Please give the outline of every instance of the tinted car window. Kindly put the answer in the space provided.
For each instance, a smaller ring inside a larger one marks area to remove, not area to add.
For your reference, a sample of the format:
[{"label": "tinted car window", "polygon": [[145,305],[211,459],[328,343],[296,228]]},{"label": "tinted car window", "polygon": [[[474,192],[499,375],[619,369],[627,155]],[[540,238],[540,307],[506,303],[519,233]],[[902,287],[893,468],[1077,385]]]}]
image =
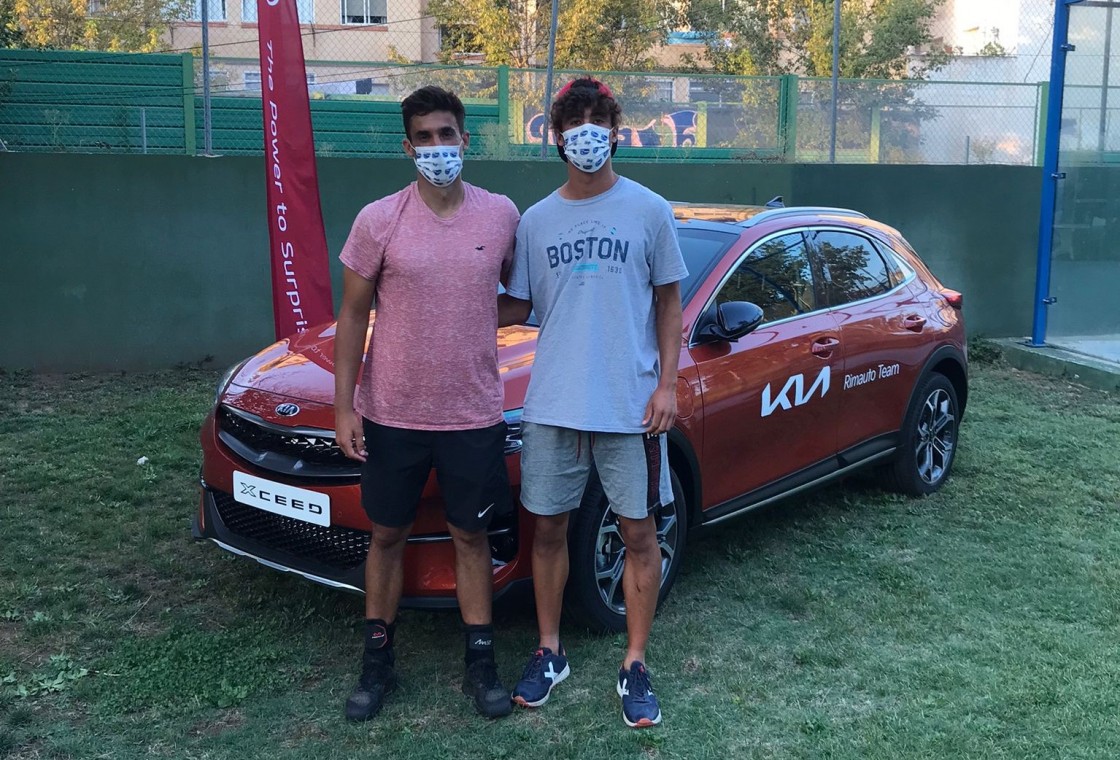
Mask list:
[{"label": "tinted car window", "polygon": [[869,240],[856,234],[833,231],[823,231],[815,233],[814,240],[826,268],[829,305],[835,306],[872,297],[889,291],[892,286],[891,275],[882,257]]},{"label": "tinted car window", "polygon": [[746,301],[754,303],[763,309],[765,323],[809,312],[818,308],[813,285],[813,278],[808,247],[800,232],[771,239],[754,248],[723,285],[716,299],[717,304],[733,301]]},{"label": "tinted car window", "polygon": [[682,303],[688,303],[698,285],[711,270],[715,264],[739,237],[737,234],[692,228],[684,226],[678,228],[678,238],[688,275],[681,283]]}]

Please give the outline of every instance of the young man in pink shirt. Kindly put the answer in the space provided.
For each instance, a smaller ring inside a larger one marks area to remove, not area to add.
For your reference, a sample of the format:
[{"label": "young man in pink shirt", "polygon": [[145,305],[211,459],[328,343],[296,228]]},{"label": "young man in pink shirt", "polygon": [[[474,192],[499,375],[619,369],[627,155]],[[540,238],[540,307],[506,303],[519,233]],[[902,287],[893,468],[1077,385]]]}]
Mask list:
[{"label": "young man in pink shirt", "polygon": [[[373,718],[396,683],[393,647],[396,615],[403,585],[403,553],[423,488],[434,467],[445,503],[448,527],[456,552],[456,588],[465,631],[465,674],[462,688],[482,715],[493,718],[511,712],[510,693],[498,679],[493,650],[491,553],[486,529],[494,516],[512,509],[504,455],[503,390],[497,366],[497,308],[494,296],[510,265],[519,215],[512,201],[461,181],[462,153],[469,145],[463,104],[453,93],[431,86],[419,89],[403,101],[404,150],[417,164],[417,180],[398,192],[367,205],[358,214],[340,257],[345,266],[343,298],[335,340],[335,405],[337,442],[347,456],[362,463],[362,503],[373,525],[365,572],[366,632],[360,679],[346,703],[346,718],[357,721]],[[360,381],[355,392],[373,297],[378,308]]]}]

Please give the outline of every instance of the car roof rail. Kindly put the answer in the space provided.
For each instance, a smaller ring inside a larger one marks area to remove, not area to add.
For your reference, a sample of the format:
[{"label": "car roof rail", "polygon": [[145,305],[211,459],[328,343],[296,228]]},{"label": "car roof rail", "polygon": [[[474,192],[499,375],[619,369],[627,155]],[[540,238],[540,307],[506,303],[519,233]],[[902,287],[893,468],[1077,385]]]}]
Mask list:
[{"label": "car roof rail", "polygon": [[748,219],[738,223],[737,226],[744,227],[752,227],[758,224],[775,219],[789,216],[812,215],[838,216],[864,219],[868,218],[866,214],[854,210],[834,207],[816,206],[791,206],[789,207],[773,207],[754,215]]}]

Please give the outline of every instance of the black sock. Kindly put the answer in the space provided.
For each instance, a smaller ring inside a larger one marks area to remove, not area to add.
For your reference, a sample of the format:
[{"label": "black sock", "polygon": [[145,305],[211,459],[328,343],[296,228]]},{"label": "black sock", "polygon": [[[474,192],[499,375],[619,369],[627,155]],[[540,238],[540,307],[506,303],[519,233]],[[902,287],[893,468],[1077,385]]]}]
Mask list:
[{"label": "black sock", "polygon": [[465,662],[468,666],[479,660],[494,660],[493,631],[493,625],[464,625],[466,647],[465,656]]},{"label": "black sock", "polygon": [[381,619],[367,619],[365,628],[364,651],[366,655],[378,659],[393,661],[393,645],[396,623],[387,623]]}]

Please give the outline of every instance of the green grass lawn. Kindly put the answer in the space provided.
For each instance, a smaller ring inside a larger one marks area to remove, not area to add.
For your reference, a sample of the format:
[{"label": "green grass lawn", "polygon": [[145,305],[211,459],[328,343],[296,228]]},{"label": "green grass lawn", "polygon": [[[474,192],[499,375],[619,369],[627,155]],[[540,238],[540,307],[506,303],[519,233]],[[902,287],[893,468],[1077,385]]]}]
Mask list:
[{"label": "green grass lawn", "polygon": [[[277,573],[190,539],[189,525],[196,508],[197,429],[212,395],[216,373],[191,370],[153,374],[58,376],[2,373],[0,411],[0,757],[325,758],[858,758],[877,757],[1114,758],[1120,756],[1120,407],[1117,398],[995,365],[976,367],[954,475],[942,493],[922,501],[897,497],[859,479],[800,497],[760,514],[692,535],[681,577],[655,624],[650,664],[666,717],[663,727],[637,732],[623,727],[613,683],[624,639],[567,631],[573,673],[544,709],[489,723],[477,717],[458,690],[463,645],[454,613],[403,612],[397,652],[404,686],[375,722],[349,726],[341,708],[355,678],[360,639],[360,599]],[[524,601],[498,609],[500,667],[512,683],[536,637],[532,612]]]}]

